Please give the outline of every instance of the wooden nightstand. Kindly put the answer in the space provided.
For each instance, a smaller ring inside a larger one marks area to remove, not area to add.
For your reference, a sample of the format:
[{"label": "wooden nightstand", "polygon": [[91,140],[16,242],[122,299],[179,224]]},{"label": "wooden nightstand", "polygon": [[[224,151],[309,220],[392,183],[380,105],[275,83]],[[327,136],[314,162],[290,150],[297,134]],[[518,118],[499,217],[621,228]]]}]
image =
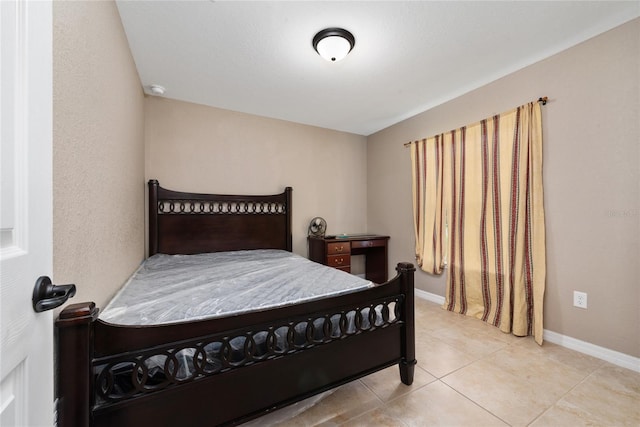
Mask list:
[{"label": "wooden nightstand", "polygon": [[351,272],[351,255],[365,255],[365,278],[376,283],[382,283],[388,280],[387,263],[387,253],[389,236],[371,235],[354,235],[344,238],[328,238],[308,237],[309,247],[309,259],[313,261],[339,269],[349,273]]}]

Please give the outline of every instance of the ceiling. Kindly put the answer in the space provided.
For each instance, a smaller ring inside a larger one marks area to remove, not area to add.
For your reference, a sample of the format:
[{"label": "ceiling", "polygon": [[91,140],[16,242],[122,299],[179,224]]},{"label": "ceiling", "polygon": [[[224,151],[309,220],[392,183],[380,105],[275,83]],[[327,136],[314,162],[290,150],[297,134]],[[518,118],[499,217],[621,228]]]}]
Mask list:
[{"label": "ceiling", "polygon": [[[148,93],[148,85],[157,84],[167,88],[164,97],[363,135],[368,135],[449,100],[640,16],[640,1],[469,1],[366,1],[317,2],[313,1],[121,1],[117,4],[141,81]],[[353,50],[342,62],[327,62],[316,54],[311,44],[314,34],[327,27],[343,27],[354,34],[357,41]]]}]

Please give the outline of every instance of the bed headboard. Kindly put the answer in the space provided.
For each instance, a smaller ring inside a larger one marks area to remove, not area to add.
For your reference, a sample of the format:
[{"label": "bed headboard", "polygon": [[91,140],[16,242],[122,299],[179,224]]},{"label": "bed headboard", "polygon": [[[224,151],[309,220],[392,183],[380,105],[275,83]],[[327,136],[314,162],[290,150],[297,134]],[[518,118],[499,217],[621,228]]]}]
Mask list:
[{"label": "bed headboard", "polygon": [[291,187],[287,187],[283,193],[274,195],[223,195],[190,193],[173,191],[162,188],[157,180],[150,180],[148,184],[149,192],[149,256],[159,253],[172,254],[187,254],[254,249],[281,249],[292,251],[291,216]]}]

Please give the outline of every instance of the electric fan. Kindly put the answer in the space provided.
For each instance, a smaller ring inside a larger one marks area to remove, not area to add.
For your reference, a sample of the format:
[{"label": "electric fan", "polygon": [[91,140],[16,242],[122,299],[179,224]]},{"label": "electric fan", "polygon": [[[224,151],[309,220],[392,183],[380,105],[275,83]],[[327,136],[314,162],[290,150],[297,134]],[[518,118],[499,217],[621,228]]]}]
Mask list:
[{"label": "electric fan", "polygon": [[316,217],[311,220],[308,229],[308,235],[315,237],[324,237],[325,235],[327,225],[325,220],[320,217]]}]

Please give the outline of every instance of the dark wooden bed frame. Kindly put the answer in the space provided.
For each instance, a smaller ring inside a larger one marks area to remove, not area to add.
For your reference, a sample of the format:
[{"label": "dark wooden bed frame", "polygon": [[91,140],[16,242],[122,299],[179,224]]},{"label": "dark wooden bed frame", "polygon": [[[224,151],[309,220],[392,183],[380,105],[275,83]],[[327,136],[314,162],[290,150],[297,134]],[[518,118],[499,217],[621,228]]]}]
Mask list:
[{"label": "dark wooden bed frame", "polygon": [[[398,363],[402,382],[411,385],[415,366],[413,264],[401,262],[396,268],[398,275],[390,281],[362,291],[290,306],[213,319],[152,326],[119,326],[98,320],[99,309],[91,302],[67,305],[56,321],[56,388],[58,425],[62,427],[77,426],[196,426],[235,425]],[[292,249],[291,224],[291,188],[273,196],[242,196],[197,194],[171,191],[161,188],[156,180],[149,181],[149,253],[193,253],[265,248]],[[155,355],[165,360],[163,381],[154,381],[144,360]],[[221,367],[208,364],[204,348],[213,343],[222,347]],[[177,374],[178,358],[188,354],[191,350],[193,370],[186,378]],[[285,330],[289,347],[281,352],[273,343],[275,330]],[[240,357],[233,356],[229,342],[241,336],[245,347]],[[373,324],[362,319],[376,307],[384,319]],[[266,342],[267,352],[260,354],[255,349],[258,334]],[[342,327],[348,315],[355,319],[356,331]],[[329,319],[338,315],[341,327],[332,329]],[[295,325],[308,325],[301,341]],[[123,377],[127,379],[128,388],[118,384]]]}]

